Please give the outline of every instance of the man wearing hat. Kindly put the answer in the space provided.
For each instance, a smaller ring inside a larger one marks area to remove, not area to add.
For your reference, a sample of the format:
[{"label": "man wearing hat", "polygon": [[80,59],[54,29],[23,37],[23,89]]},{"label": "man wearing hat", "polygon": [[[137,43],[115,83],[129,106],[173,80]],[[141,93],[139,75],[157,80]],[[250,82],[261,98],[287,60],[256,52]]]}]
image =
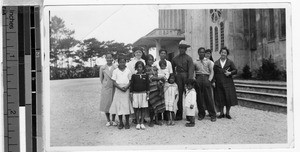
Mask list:
[{"label": "man wearing hat", "polygon": [[183,41],[180,41],[178,48],[179,48],[179,52],[180,54],[173,58],[172,63],[174,71],[173,69],[173,71],[175,74],[176,78],[176,82],[178,86],[179,94],[179,99],[177,104],[178,108],[178,111],[177,111],[175,120],[182,120],[183,107],[182,104],[183,93],[185,89],[185,81],[188,79],[193,79],[194,75],[194,67],[192,58],[188,55],[186,53],[187,48],[191,46],[187,44],[186,41],[182,40]]}]

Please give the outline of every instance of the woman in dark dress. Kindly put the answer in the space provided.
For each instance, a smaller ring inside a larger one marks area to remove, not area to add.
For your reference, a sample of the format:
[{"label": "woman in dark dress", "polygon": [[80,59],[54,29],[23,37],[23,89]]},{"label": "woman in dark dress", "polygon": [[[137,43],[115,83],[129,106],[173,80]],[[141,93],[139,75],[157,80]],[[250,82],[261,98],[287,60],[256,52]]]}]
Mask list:
[{"label": "woman in dark dress", "polygon": [[[153,56],[149,54],[149,55],[146,56],[146,72],[149,76],[150,80],[150,85],[149,83],[150,88],[148,105],[150,120],[150,124],[148,125],[152,128],[154,124],[162,125],[162,124],[158,119],[157,115],[163,113],[165,110],[165,103],[163,102],[163,98],[158,94],[160,93],[158,87],[157,88],[159,79],[160,80],[157,76],[157,71],[158,69],[154,66],[152,65],[154,61],[154,60]],[[154,119],[155,117],[155,121]]]},{"label": "woman in dark dress", "polygon": [[[232,76],[236,74],[237,74],[237,70],[233,62],[229,59],[226,57],[229,55],[229,51],[226,47],[222,48],[221,48],[220,52],[219,52],[221,56],[220,59],[217,60],[214,65],[214,77],[216,85],[215,94],[215,101],[220,111],[220,116],[219,114],[218,118],[222,118],[227,117],[225,118],[231,119],[230,112],[230,107],[238,104],[237,100],[236,91]],[[224,106],[226,106],[226,114],[224,114]]]}]

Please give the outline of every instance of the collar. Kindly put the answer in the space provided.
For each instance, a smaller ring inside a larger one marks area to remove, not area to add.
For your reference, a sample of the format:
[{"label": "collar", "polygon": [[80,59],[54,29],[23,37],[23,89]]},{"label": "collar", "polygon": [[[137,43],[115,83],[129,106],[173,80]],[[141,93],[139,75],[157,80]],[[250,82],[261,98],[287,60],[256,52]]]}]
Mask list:
[{"label": "collar", "polygon": [[138,59],[135,57],[132,59],[136,61],[141,61],[142,59],[143,58]]},{"label": "collar", "polygon": [[119,71],[120,71],[124,72],[127,68],[127,66],[125,66],[125,67],[122,71],[118,66]]},{"label": "collar", "polygon": [[186,90],[186,95],[190,93],[191,92],[196,92],[194,88],[190,89],[192,90]]},{"label": "collar", "polygon": [[184,54],[180,54],[179,52],[179,56],[183,56],[187,55],[186,52]]},{"label": "collar", "polygon": [[136,73],[136,75],[146,75],[146,73],[142,73],[140,74]]},{"label": "collar", "polygon": [[[202,61],[207,61],[206,60],[208,59],[204,57]],[[197,59],[197,61],[201,61],[200,59]]]},{"label": "collar", "polygon": [[227,58],[223,61],[220,59],[220,62],[225,62],[227,61]]}]

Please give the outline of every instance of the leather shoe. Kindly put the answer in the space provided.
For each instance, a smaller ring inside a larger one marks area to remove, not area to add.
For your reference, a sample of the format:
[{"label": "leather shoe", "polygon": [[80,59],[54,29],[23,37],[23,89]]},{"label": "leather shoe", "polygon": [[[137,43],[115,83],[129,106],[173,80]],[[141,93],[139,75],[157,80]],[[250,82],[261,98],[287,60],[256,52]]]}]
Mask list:
[{"label": "leather shoe", "polygon": [[154,122],[152,121],[150,121],[149,126],[149,127],[153,127],[154,126]]},{"label": "leather shoe", "polygon": [[216,118],[215,117],[211,117],[211,121],[214,122],[216,121]]},{"label": "leather shoe", "polygon": [[125,124],[119,124],[118,129],[123,129],[124,125]]},{"label": "leather shoe", "polygon": [[228,114],[226,114],[226,118],[231,119],[233,118]]},{"label": "leather shoe", "polygon": [[134,119],[131,121],[135,124],[137,124],[137,120],[135,119]]},{"label": "leather shoe", "polygon": [[200,121],[204,119],[204,117],[198,117],[199,122]]},{"label": "leather shoe", "polygon": [[130,129],[130,127],[129,123],[126,123],[125,125],[125,129]]},{"label": "leather shoe", "polygon": [[194,127],[196,125],[193,123],[186,123],[185,126],[188,127]]},{"label": "leather shoe", "polygon": [[164,124],[160,121],[158,121],[153,124],[158,125],[160,126]]},{"label": "leather shoe", "polygon": [[183,119],[182,118],[175,118],[175,121],[179,121]]},{"label": "leather shoe", "polygon": [[223,114],[220,115],[216,118],[219,118],[220,119],[225,117],[225,115]]}]

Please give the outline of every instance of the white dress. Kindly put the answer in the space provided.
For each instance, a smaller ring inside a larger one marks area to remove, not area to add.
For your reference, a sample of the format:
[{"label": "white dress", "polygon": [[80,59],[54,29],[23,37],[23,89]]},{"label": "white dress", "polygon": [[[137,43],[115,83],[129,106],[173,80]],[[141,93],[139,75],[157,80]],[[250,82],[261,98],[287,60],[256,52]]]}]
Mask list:
[{"label": "white dress", "polygon": [[[176,112],[177,110],[178,94],[178,87],[176,83],[171,84],[169,83],[165,83],[164,90],[164,94],[166,110],[169,111]],[[177,94],[177,98],[176,96]]]},{"label": "white dress", "polygon": [[[110,108],[109,113],[113,114],[122,115],[126,115],[131,114],[134,112],[133,109],[132,104],[129,97],[129,89],[125,92],[122,91],[117,88],[115,88],[115,92],[112,104]],[[124,71],[122,71],[118,68],[114,70],[112,75],[112,79],[116,81],[116,83],[122,87],[126,86],[129,84],[131,77],[131,73],[129,69],[127,68],[124,69]]]},{"label": "white dress", "polygon": [[[166,60],[167,66],[166,64],[166,69],[167,69],[169,73],[173,73],[172,65],[170,61]],[[158,71],[160,68],[159,63],[160,59],[156,60],[153,64],[153,66],[157,67]]]},{"label": "white dress", "polygon": [[170,75],[169,70],[167,69],[158,69],[158,78],[162,78],[162,76],[165,80],[169,80],[168,79]]},{"label": "white dress", "polygon": [[100,102],[100,111],[105,112],[105,113],[109,112],[109,110],[111,106],[113,99],[114,92],[115,90],[113,86],[113,82],[111,79],[113,71],[117,68],[114,66],[109,67],[108,65],[103,65],[102,67],[101,65],[100,72],[101,89]]},{"label": "white dress", "polygon": [[[196,93],[195,89],[190,89],[192,90],[187,90],[185,98],[186,115],[187,116],[195,116],[196,111],[197,107],[196,98]],[[190,109],[191,104],[192,105],[194,106],[193,109]]]}]

